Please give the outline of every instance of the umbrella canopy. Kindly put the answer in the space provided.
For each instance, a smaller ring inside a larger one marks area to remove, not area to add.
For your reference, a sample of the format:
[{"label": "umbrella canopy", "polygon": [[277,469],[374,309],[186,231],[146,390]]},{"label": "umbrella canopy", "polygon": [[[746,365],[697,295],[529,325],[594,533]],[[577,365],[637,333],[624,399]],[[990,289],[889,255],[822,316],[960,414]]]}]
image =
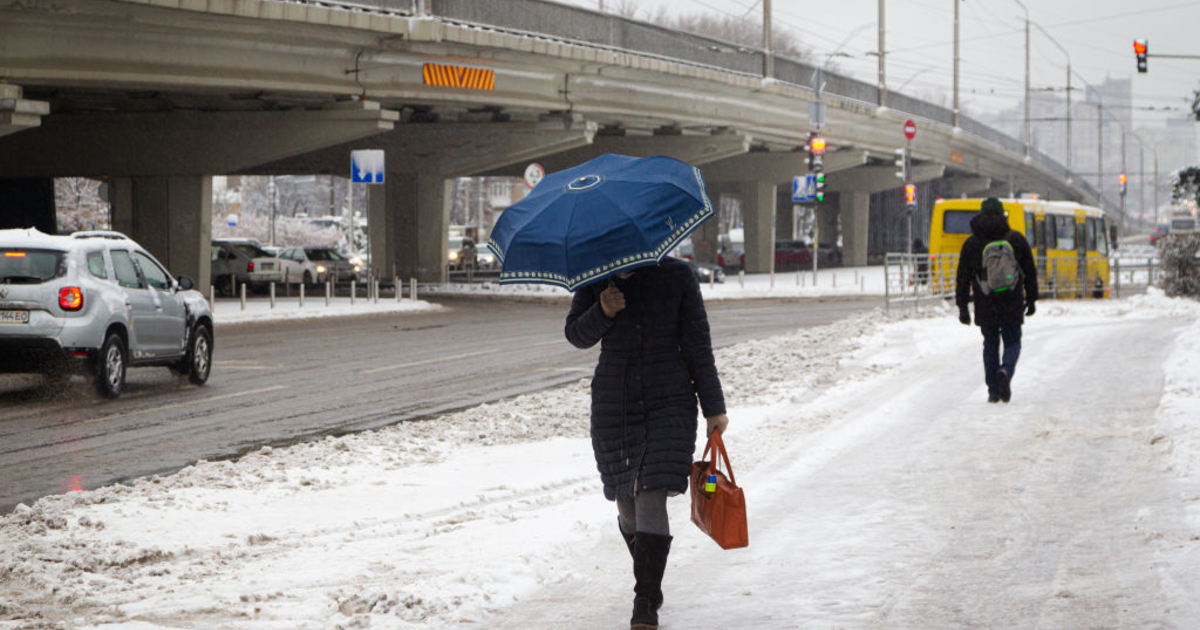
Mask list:
[{"label": "umbrella canopy", "polygon": [[656,264],[714,212],[699,169],[676,159],[661,156],[642,158],[606,154],[575,167],[546,176],[528,196],[505,210],[497,221],[488,244],[502,264],[500,283],[537,283],[557,285],[573,291],[579,287],[637,267]]}]

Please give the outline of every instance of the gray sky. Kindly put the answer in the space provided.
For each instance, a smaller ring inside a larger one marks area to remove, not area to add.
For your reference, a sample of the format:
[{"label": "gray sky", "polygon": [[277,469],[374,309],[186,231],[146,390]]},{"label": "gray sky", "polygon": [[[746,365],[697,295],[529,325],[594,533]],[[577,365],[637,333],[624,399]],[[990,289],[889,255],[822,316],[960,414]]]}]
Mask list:
[{"label": "gray sky", "polygon": [[[1044,28],[1070,54],[1072,66],[1087,82],[1100,83],[1108,76],[1119,78],[1134,77],[1134,125],[1187,116],[1193,89],[1200,87],[1200,60],[1154,59],[1154,54],[1199,54],[1200,1],[1160,0],[1025,0],[1031,20]],[[1015,0],[964,0],[960,6],[962,103],[969,114],[1017,107],[1023,93],[1024,67],[1023,10]],[[889,87],[934,100],[940,96],[948,100],[952,82],[953,0],[887,0],[886,18],[888,58],[887,79]],[[776,28],[790,30],[822,57],[836,50],[853,56],[834,59],[842,71],[861,79],[875,82],[877,59],[864,53],[877,50],[877,0],[773,0]],[[761,4],[755,0],[637,0],[638,16],[645,19],[663,7],[671,13],[747,16],[747,20],[761,22]],[[1066,55],[1036,28],[1032,29],[1032,88],[1064,88]],[[1149,73],[1137,75],[1132,40],[1149,39],[1150,48]],[[599,0],[559,0],[596,9]],[[1166,113],[1135,108],[1176,108]],[[610,9],[621,0],[604,0]]]}]

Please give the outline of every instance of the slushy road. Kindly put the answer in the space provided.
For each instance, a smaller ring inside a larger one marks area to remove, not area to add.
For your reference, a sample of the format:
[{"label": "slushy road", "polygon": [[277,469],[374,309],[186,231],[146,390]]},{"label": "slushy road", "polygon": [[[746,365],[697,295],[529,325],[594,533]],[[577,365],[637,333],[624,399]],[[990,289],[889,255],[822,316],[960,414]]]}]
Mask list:
[{"label": "slushy road", "polygon": [[[175,471],[198,460],[233,457],[267,445],[277,446],[329,435],[367,430],[534,391],[589,376],[598,350],[577,351],[564,340],[562,332],[567,305],[438,298],[445,310],[429,313],[217,326],[213,374],[205,387],[193,387],[162,368],[130,369],[125,393],[117,401],[102,400],[80,376],[57,390],[46,389],[40,376],[0,376],[0,514],[45,495]],[[822,325],[882,304],[877,299],[718,301],[708,304],[716,347],[804,327]]]}]

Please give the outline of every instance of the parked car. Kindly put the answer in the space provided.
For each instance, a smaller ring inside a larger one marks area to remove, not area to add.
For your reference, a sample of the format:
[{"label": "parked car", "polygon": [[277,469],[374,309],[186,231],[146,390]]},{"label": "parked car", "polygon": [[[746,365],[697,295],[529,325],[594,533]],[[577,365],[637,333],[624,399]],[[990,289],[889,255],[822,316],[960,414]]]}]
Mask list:
[{"label": "parked car", "polygon": [[1149,237],[1149,245],[1155,245],[1160,240],[1164,238],[1170,231],[1170,225],[1166,223],[1161,223],[1156,225]]},{"label": "parked car", "polygon": [[304,253],[308,260],[316,264],[316,271],[319,276],[331,278],[336,282],[357,282],[362,266],[351,262],[348,258],[331,247],[308,246],[303,248]]},{"label": "parked car", "polygon": [[307,286],[314,286],[324,282],[328,276],[328,268],[309,258],[304,247],[289,247],[282,250],[279,255],[284,284],[302,283]]},{"label": "parked car", "polygon": [[199,386],[206,382],[211,371],[214,339],[212,313],[206,300],[186,275],[175,279],[157,260],[132,240],[119,233],[104,231],[78,232],[70,236],[50,236],[33,229],[0,230],[0,373],[41,372],[54,381],[63,381],[78,371],[90,376],[101,396],[116,398],[122,393],[128,367],[165,366]]},{"label": "parked car", "polygon": [[723,283],[725,280],[725,272],[719,265],[711,263],[699,262],[692,259],[684,259],[699,282],[703,284],[712,282]]},{"label": "parked car", "polygon": [[452,236],[449,241],[448,254],[448,263],[451,270],[464,270],[468,268],[477,266],[477,249],[473,239],[469,237]]},{"label": "parked car", "polygon": [[237,292],[236,286],[240,284],[248,284],[253,291],[262,292],[269,283],[282,281],[281,261],[265,250],[255,241],[248,239],[214,239],[211,244],[211,276],[213,284],[220,295],[233,296]]},{"label": "parked car", "polygon": [[776,241],[775,246],[775,269],[780,270],[794,270],[802,267],[811,266],[812,260],[812,254],[810,246],[803,240],[788,240],[786,241]]}]

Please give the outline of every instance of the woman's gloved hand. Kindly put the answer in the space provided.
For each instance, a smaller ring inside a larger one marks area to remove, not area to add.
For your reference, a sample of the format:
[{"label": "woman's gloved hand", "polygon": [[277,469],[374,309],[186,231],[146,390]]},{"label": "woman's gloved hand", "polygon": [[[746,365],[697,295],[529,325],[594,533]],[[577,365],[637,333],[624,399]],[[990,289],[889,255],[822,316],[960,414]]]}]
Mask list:
[{"label": "woman's gloved hand", "polygon": [[718,430],[721,434],[724,434],[729,422],[728,418],[726,414],[721,414],[705,418],[707,421],[707,435],[710,436],[714,430]]},{"label": "woman's gloved hand", "polygon": [[961,307],[959,314],[959,321],[964,325],[971,325],[971,318],[969,310],[967,307]]}]

